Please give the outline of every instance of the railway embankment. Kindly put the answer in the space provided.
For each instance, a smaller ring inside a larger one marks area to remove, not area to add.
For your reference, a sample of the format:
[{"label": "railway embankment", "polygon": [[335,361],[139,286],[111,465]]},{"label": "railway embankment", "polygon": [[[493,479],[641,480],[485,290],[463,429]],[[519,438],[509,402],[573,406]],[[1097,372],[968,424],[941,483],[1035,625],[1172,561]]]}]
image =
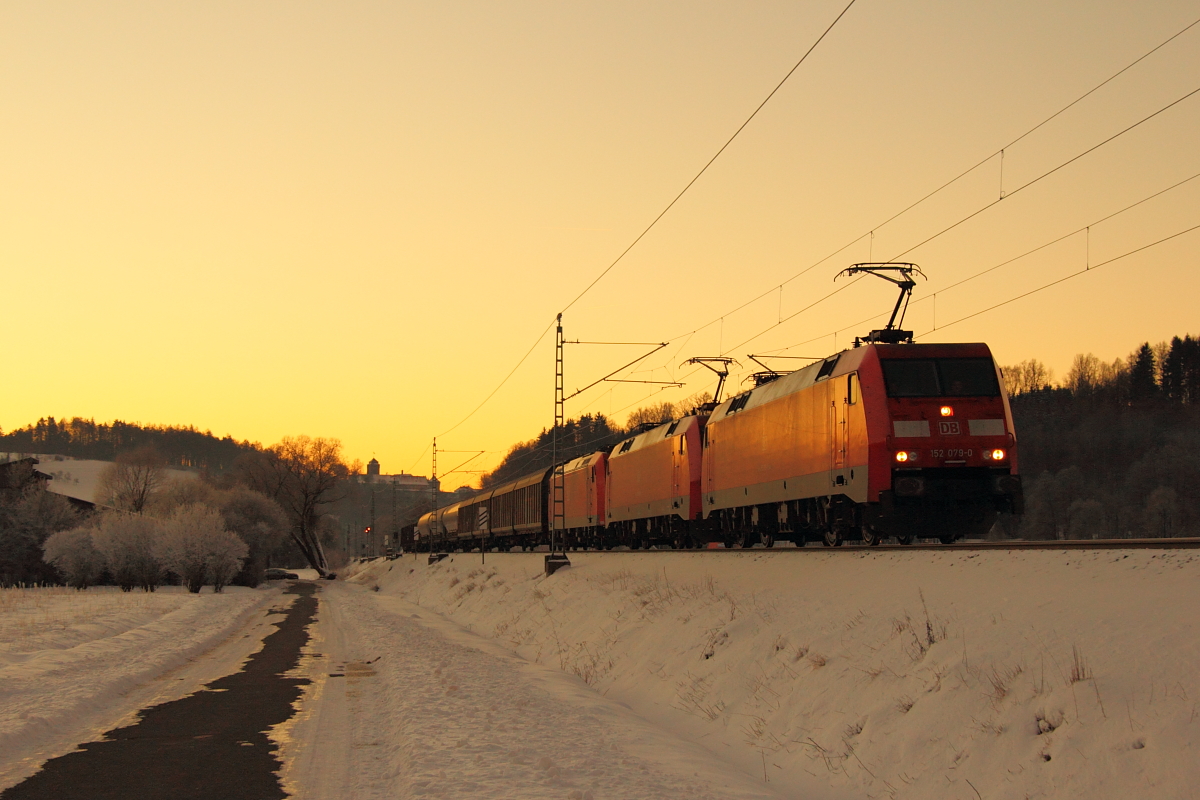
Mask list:
[{"label": "railway embankment", "polygon": [[714,756],[797,796],[935,798],[1188,796],[1200,778],[1194,750],[1200,735],[1200,634],[1193,615],[1200,602],[1200,554],[1193,550],[870,551],[864,548],[838,552],[572,553],[572,566],[546,577],[540,554],[457,554],[430,566],[423,555],[371,562],[349,570],[349,580],[440,614],[475,635],[524,658],[563,670],[654,723],[707,748]]}]

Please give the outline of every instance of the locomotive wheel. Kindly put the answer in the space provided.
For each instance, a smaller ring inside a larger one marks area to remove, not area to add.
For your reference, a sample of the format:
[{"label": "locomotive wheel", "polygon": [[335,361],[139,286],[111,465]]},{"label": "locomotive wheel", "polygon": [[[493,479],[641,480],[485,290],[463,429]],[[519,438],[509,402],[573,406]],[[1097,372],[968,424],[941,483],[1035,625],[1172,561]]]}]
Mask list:
[{"label": "locomotive wheel", "polygon": [[913,534],[906,534],[904,535],[897,535],[896,538],[898,543],[902,545],[911,545],[914,541],[915,538]]},{"label": "locomotive wheel", "polygon": [[958,538],[950,534],[950,536],[942,536],[938,537],[940,542],[947,545],[954,543]]},{"label": "locomotive wheel", "polygon": [[843,544],[842,531],[840,527],[835,525],[825,529],[823,537],[823,542],[825,546],[832,547],[839,547]]},{"label": "locomotive wheel", "polygon": [[877,546],[881,543],[882,538],[878,531],[870,526],[864,525],[862,529],[862,540],[865,545],[870,546]]}]

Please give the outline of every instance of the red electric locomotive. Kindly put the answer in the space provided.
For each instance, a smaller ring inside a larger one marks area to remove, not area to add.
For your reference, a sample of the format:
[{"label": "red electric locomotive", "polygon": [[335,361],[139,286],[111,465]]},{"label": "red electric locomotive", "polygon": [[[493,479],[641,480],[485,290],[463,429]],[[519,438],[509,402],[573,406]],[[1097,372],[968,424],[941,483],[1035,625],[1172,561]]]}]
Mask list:
[{"label": "red electric locomotive", "polygon": [[703,518],[735,544],[756,540],[768,545],[776,538],[804,540],[818,538],[833,546],[854,537],[872,544],[889,535],[906,544],[918,535],[947,541],[986,534],[1000,511],[1021,512],[1021,497],[1011,413],[991,352],[982,344],[870,344],[837,354],[724,402],[712,414],[705,429]]}]

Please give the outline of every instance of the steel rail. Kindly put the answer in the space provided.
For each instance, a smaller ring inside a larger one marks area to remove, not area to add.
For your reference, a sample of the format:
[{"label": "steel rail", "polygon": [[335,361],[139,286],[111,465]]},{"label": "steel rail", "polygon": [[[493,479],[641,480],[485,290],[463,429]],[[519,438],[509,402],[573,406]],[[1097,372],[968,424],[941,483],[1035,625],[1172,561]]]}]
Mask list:
[{"label": "steel rail", "polygon": [[[850,552],[857,553],[879,552],[928,551],[1048,550],[1089,550],[1200,549],[1200,538],[1194,537],[1175,538],[1102,539],[1088,540],[1008,540],[1004,541],[974,540],[943,544],[939,542],[915,542],[909,545],[885,544],[870,546],[849,542],[839,547],[828,547],[815,543],[805,546],[768,548],[759,546],[738,548],[652,549],[568,550],[569,553],[608,555],[647,554],[748,553],[761,554],[820,553]],[[522,553],[530,555],[544,555],[547,551],[535,550]],[[468,555],[479,550],[467,551],[455,551],[451,554]],[[505,555],[513,551],[498,551]]]}]

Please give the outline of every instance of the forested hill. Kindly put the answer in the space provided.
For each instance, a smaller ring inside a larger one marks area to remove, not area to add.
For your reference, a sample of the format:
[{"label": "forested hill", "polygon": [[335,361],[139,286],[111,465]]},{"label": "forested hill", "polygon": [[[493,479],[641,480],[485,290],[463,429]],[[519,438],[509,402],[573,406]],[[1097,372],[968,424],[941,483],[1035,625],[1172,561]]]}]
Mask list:
[{"label": "forested hill", "polygon": [[1200,340],[1187,336],[1155,345],[1144,344],[1127,357],[1107,364],[1090,354],[1078,356],[1062,383],[1053,385],[1048,370],[1035,360],[1003,368],[1010,391],[1026,497],[1025,517],[1005,521],[1006,533],[1032,539],[1185,536],[1200,536]]},{"label": "forested hill", "polygon": [[172,466],[206,468],[214,472],[220,472],[230,468],[240,454],[260,449],[260,445],[246,441],[239,442],[228,436],[219,439],[209,431],[200,431],[192,426],[143,426],[118,420],[110,423],[101,423],[77,417],[61,421],[49,416],[27,426],[0,435],[0,452],[56,454],[84,459],[113,460],[117,454],[150,445]]}]

